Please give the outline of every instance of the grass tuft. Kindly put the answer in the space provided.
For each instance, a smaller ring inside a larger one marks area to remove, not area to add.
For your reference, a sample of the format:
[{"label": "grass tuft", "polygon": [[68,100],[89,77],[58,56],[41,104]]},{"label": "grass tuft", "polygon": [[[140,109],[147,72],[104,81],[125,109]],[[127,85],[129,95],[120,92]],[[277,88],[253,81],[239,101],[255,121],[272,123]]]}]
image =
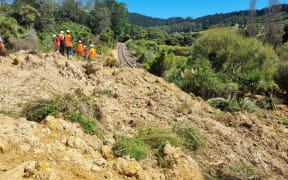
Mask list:
[{"label": "grass tuft", "polygon": [[174,132],[182,139],[183,139],[183,145],[184,145],[186,149],[194,151],[198,150],[202,147],[204,146],[204,142],[202,139],[194,129],[186,125],[182,124],[176,124],[173,128]]},{"label": "grass tuft", "polygon": [[100,131],[95,120],[90,119],[84,116],[80,113],[76,112],[69,112],[64,116],[65,118],[66,119],[72,122],[74,122],[79,123],[79,124],[83,129],[85,133],[94,135],[94,134],[98,136],[96,137],[103,138],[103,134]]},{"label": "grass tuft", "polygon": [[288,126],[288,119],[286,119],[282,121],[282,125],[283,124],[287,126]]},{"label": "grass tuft", "polygon": [[134,158],[137,160],[145,159],[148,154],[149,150],[149,146],[142,141],[138,139],[128,138],[122,138],[115,143],[113,147],[114,154],[119,157],[128,155],[132,158]]}]

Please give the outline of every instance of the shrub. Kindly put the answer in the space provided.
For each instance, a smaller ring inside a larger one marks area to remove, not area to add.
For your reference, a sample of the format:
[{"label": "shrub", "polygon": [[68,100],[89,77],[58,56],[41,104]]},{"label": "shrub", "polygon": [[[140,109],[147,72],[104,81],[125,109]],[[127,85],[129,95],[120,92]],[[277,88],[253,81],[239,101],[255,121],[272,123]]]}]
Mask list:
[{"label": "shrub", "polygon": [[236,112],[241,110],[240,106],[234,101],[232,101],[222,98],[212,98],[214,99],[210,99],[207,101],[209,105],[213,107],[222,110],[220,111]]},{"label": "shrub", "polygon": [[58,97],[51,101],[43,100],[42,100],[25,105],[27,106],[23,109],[22,114],[30,121],[41,122],[46,116],[50,115],[55,116],[57,113],[58,112],[62,111],[58,103],[59,98]]},{"label": "shrub", "polygon": [[68,121],[79,123],[80,127],[81,126],[85,133],[90,134],[97,135],[97,137],[103,138],[103,136],[98,127],[96,121],[88,118],[82,115],[81,113],[77,112],[68,112],[64,117],[66,118],[64,119],[70,120]]},{"label": "shrub", "polygon": [[279,64],[279,65],[274,77],[275,81],[278,85],[280,89],[282,92],[286,92],[287,94],[288,90],[288,80],[287,82],[288,76],[288,63],[283,63]]},{"label": "shrub", "polygon": [[226,99],[222,98],[212,98],[214,99],[210,99],[207,101],[209,105],[222,111],[235,112],[239,111],[244,110],[250,113],[253,113],[257,111],[257,107],[255,103],[251,101],[247,98],[241,99],[239,100],[231,98]]},{"label": "shrub", "polygon": [[[250,87],[246,88],[246,89],[250,90],[252,89],[250,81],[256,82],[253,86],[258,88],[260,85],[266,89],[274,87],[272,76],[275,71],[275,66],[277,59],[275,52],[271,48],[263,46],[262,43],[252,38],[245,38],[237,34],[235,31],[222,28],[217,29],[209,30],[205,35],[199,38],[196,42],[193,47],[193,56],[192,60],[200,57],[203,59],[209,60],[211,67],[217,74],[221,74],[221,80],[225,82],[231,82],[239,84],[245,91],[246,85],[241,82],[243,77],[248,76],[249,83],[248,84]],[[261,83],[258,82],[261,80]]]},{"label": "shrub", "polygon": [[128,155],[132,158],[135,158],[136,160],[140,160],[145,158],[147,155],[149,151],[149,147],[142,141],[138,139],[128,138],[123,138],[121,139],[120,139],[114,144],[113,149],[115,155],[118,156],[123,156]]},{"label": "shrub", "polygon": [[138,135],[139,139],[143,141],[153,148],[156,149],[161,150],[167,142],[174,146],[178,146],[178,147],[182,145],[182,141],[176,135],[172,133],[161,129],[151,128],[146,128],[148,129],[144,129],[140,130]]},{"label": "shrub", "polygon": [[241,109],[246,111],[250,113],[253,113],[257,111],[257,105],[253,102],[248,99],[250,98],[245,98],[239,101],[239,105],[241,108]]},{"label": "shrub", "polygon": [[70,121],[79,123],[83,129],[85,133],[91,134],[95,134],[101,138],[102,136],[97,126],[96,120],[100,120],[102,117],[102,113],[98,105],[88,96],[81,94],[82,92],[76,90],[75,95],[66,95],[62,97],[60,96],[55,98],[51,100],[41,100],[27,104],[25,108],[23,109],[22,113],[28,120],[37,122],[41,122],[46,116],[50,115],[54,116],[58,113],[62,113],[64,115],[64,119],[70,120]]}]

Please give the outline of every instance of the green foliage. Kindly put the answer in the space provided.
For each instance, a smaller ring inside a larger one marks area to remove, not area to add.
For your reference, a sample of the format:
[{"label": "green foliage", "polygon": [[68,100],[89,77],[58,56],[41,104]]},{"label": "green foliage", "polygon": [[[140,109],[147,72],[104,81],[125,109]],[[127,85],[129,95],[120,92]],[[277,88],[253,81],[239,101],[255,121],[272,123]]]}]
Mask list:
[{"label": "green foliage", "polygon": [[167,37],[167,33],[166,32],[161,30],[157,28],[151,28],[147,29],[146,39],[149,40],[153,40],[160,44],[164,43],[164,41],[165,41]]},{"label": "green foliage", "polygon": [[154,154],[157,158],[158,162],[161,167],[165,167],[167,166],[167,162],[164,159],[164,153],[163,151],[166,144],[169,143],[174,146],[178,147],[182,147],[183,145],[183,140],[176,136],[178,135],[175,134],[161,129],[151,128],[146,128],[148,129],[143,129],[139,131],[138,135],[138,139],[139,139],[149,145],[152,150],[153,150]]},{"label": "green foliage", "polygon": [[161,129],[151,128],[146,128],[148,129],[144,129],[140,130],[138,135],[139,139],[143,141],[148,144],[151,148],[159,150],[161,150],[163,149],[165,144],[168,142],[172,145],[178,147],[182,145],[182,141],[176,135],[172,133]]},{"label": "green foliage", "polygon": [[0,33],[2,38],[7,39],[10,37],[16,37],[22,29],[17,22],[16,19],[15,19],[11,17],[0,16]]},{"label": "green foliage", "polygon": [[66,95],[62,97],[60,96],[55,98],[51,100],[41,100],[27,104],[25,108],[23,109],[22,114],[24,116],[30,121],[41,122],[46,116],[50,115],[54,116],[59,113],[63,114],[65,119],[75,122],[79,123],[83,129],[85,133],[91,134],[95,134],[101,138],[102,136],[97,126],[96,119],[100,120],[102,116],[99,106],[88,96],[86,96],[79,91],[75,91],[75,95]]},{"label": "green foliage", "polygon": [[128,155],[132,158],[136,158],[134,159],[139,160],[146,158],[147,154],[148,156],[149,148],[147,144],[146,144],[142,141],[138,139],[128,138],[123,138],[121,139],[120,139],[114,144],[113,149],[115,155],[118,156],[124,156]]},{"label": "green foliage", "polygon": [[[200,96],[204,98],[210,97],[212,96],[218,92],[222,92],[225,87],[223,83],[217,76],[213,69],[211,68],[210,63],[207,59],[197,59],[193,61],[189,59],[190,65],[185,64],[180,64],[173,68],[168,72],[165,75],[166,80],[170,81],[168,82],[173,82],[182,89],[187,92],[193,92],[195,95]],[[182,63],[184,62],[179,62]]]},{"label": "green foliage", "polygon": [[96,137],[103,138],[103,136],[98,127],[96,121],[88,118],[82,115],[81,113],[77,112],[69,112],[65,115],[65,119],[70,120],[68,121],[79,123],[79,124],[83,129],[85,133],[94,135],[94,134],[98,136]]},{"label": "green foliage", "polygon": [[58,103],[59,98],[58,97],[51,101],[43,100],[42,100],[28,104],[27,105],[23,110],[22,113],[29,121],[41,122],[46,116],[50,115],[55,116],[57,113],[62,111],[62,110]]},{"label": "green foliage", "polygon": [[147,33],[145,29],[139,26],[133,25],[130,27],[130,36],[133,40],[137,40],[144,39]]},{"label": "green foliage", "polygon": [[252,83],[248,83],[248,88],[246,84],[242,84],[241,80],[245,77],[249,76],[248,81],[254,81],[252,84],[257,85],[257,89],[261,85],[263,89],[272,88],[274,86],[272,77],[275,70],[275,62],[277,61],[277,57],[271,48],[265,47],[259,42],[255,39],[249,38],[251,39],[244,38],[239,35],[237,35],[233,29],[229,30],[221,28],[219,29],[214,29],[209,31],[203,36],[195,43],[193,51],[194,57],[200,57],[208,59],[216,73],[220,75],[222,79],[226,82],[232,81],[240,85],[240,89],[247,89],[251,90],[251,84]]},{"label": "green foliage", "polygon": [[45,32],[53,32],[56,26],[55,12],[53,12],[57,9],[55,8],[59,8],[59,5],[55,2],[52,0],[45,0],[47,1],[42,1],[39,9],[38,10],[41,15],[41,17],[36,18],[35,27],[38,31]]},{"label": "green foliage", "polygon": [[48,52],[52,50],[53,48],[54,50],[53,42],[51,37],[51,33],[47,32],[39,32],[38,35],[39,39],[38,46],[39,50],[43,52]]},{"label": "green foliage", "polygon": [[282,121],[282,125],[283,124],[287,126],[288,126],[288,119],[286,119]]},{"label": "green foliage", "polygon": [[184,145],[186,149],[194,151],[199,149],[204,146],[204,142],[202,139],[194,129],[190,127],[185,124],[176,124],[173,128],[173,130],[178,136],[184,140],[183,146]]},{"label": "green foliage", "polygon": [[107,46],[112,47],[114,43],[113,42],[113,38],[114,36],[113,31],[109,30],[105,30],[107,31],[103,31],[100,35],[100,37],[99,37],[101,41],[105,43]]},{"label": "green foliage", "polygon": [[32,26],[36,19],[36,17],[40,16],[40,14],[38,10],[27,4],[23,5],[22,4],[19,8],[19,13],[18,11],[20,18],[20,24],[21,22],[24,26],[28,27],[31,27]]},{"label": "green foliage", "polygon": [[274,77],[275,81],[279,87],[283,92],[288,92],[288,63],[283,63],[279,64],[279,65]]},{"label": "green foliage", "polygon": [[236,112],[241,110],[241,109],[238,103],[234,101],[228,100],[230,99],[218,98],[213,98],[215,99],[210,99],[207,101],[209,105],[213,107],[222,110],[220,111]]},{"label": "green foliage", "polygon": [[263,82],[263,75],[259,70],[255,70],[251,72],[247,72],[247,73],[243,75],[241,82],[241,84],[243,88],[242,90],[245,92],[250,92],[253,96],[261,87],[261,82]]},{"label": "green foliage", "polygon": [[58,34],[61,30],[67,31],[65,30],[70,30],[72,35],[73,41],[76,42],[79,40],[81,40],[86,44],[88,45],[89,44],[92,42],[91,31],[87,26],[82,25],[69,21],[68,22],[64,22],[60,25],[58,30],[54,33]]},{"label": "green foliage", "polygon": [[250,98],[243,98],[245,99],[241,99],[239,102],[239,107],[240,105],[241,109],[246,111],[250,113],[253,113],[257,111],[257,109],[258,109],[256,104],[250,100],[248,99]]},{"label": "green foliage", "polygon": [[136,137],[132,138],[121,138],[114,144],[113,148],[115,155],[119,156],[123,156],[128,155],[138,160],[145,158],[150,150],[154,156],[155,155],[158,161],[159,165],[163,167],[167,167],[167,163],[164,158],[164,153],[163,151],[166,144],[169,143],[173,146],[180,147],[184,147],[189,150],[197,150],[202,147],[204,143],[201,138],[195,130],[189,127],[182,125],[176,125],[173,129],[173,131],[166,130],[154,128],[149,128],[141,129]]},{"label": "green foliage", "polygon": [[209,105],[222,111],[235,112],[243,110],[249,112],[249,113],[253,113],[257,111],[257,107],[255,103],[251,101],[247,98],[241,99],[239,100],[231,98],[226,99],[222,98],[212,98],[214,99],[210,99],[207,101]]}]

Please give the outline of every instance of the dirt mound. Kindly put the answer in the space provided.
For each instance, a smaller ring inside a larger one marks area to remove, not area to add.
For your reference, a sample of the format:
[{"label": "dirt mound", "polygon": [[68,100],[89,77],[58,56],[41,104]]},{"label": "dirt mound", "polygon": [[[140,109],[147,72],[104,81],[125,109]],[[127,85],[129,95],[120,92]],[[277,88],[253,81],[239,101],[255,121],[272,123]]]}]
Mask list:
[{"label": "dirt mound", "polygon": [[[99,57],[96,62],[89,64],[74,59],[69,61],[56,53],[40,54],[30,54],[22,51],[0,60],[0,130],[0,176],[15,179],[21,179],[25,177],[37,179],[95,179],[95,177],[110,179],[203,179],[202,172],[207,178],[232,179],[288,179],[288,150],[287,127],[279,122],[288,117],[288,111],[264,112],[269,114],[269,119],[262,114],[230,113],[218,114],[200,98],[194,99],[171,84],[140,69],[133,69],[121,67],[104,67],[105,58]],[[170,128],[178,123],[191,125],[198,130],[206,145],[200,152],[192,154],[170,146],[166,146],[165,156],[170,168],[160,168],[154,158],[148,158],[139,162],[127,157],[115,158],[109,151],[117,138],[122,137],[133,137],[139,129],[147,127],[162,128]],[[71,123],[59,118],[50,117],[42,124],[28,121],[24,118],[15,118],[22,110],[26,103],[41,99],[50,99],[72,93],[77,89],[97,103],[101,109],[102,115],[99,125],[104,134],[103,140],[84,133],[78,124]],[[105,143],[109,150],[102,148]]]}]

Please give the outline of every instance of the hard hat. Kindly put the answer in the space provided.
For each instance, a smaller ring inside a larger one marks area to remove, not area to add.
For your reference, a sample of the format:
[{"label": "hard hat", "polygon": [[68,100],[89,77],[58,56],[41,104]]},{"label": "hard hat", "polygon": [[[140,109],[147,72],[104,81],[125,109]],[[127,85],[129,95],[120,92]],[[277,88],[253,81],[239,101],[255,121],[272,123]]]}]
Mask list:
[{"label": "hard hat", "polygon": [[87,46],[85,45],[82,47],[87,48]]},{"label": "hard hat", "polygon": [[64,31],[60,31],[61,34],[64,34]]},{"label": "hard hat", "polygon": [[92,44],[88,47],[94,47],[94,45]]},{"label": "hard hat", "polygon": [[52,36],[53,38],[57,37],[54,33]]},{"label": "hard hat", "polygon": [[83,41],[79,40],[78,43],[81,43]]},{"label": "hard hat", "polygon": [[70,30],[65,31],[68,33],[70,33]]}]

